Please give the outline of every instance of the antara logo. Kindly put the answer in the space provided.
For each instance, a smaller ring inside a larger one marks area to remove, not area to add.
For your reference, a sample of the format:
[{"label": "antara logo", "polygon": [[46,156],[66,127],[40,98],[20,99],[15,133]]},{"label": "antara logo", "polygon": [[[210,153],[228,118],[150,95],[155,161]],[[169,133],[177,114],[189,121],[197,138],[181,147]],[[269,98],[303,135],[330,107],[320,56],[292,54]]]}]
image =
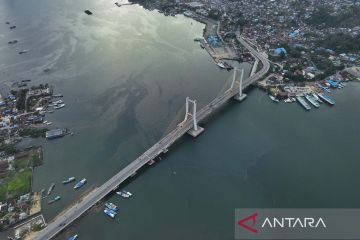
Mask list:
[{"label": "antara logo", "polygon": [[[319,227],[326,228],[326,225],[324,221],[321,217],[317,219],[309,217],[302,218],[294,217],[286,217],[282,218],[270,217],[266,217],[265,219],[260,226],[262,227],[260,228],[298,228],[296,227],[305,228],[317,228]],[[255,228],[258,215],[258,213],[256,213],[249,216],[238,221],[237,224],[241,227],[253,233],[258,233],[258,230]],[[250,224],[246,222],[250,221],[251,221]]]},{"label": "antara logo", "polygon": [[[253,228],[256,224],[256,219],[258,215],[258,213],[256,213],[254,214],[249,216],[243,219],[238,221],[238,225],[254,233],[257,233],[258,232],[257,229]],[[245,224],[245,222],[250,221],[248,220],[252,220],[252,222],[251,227]]]}]

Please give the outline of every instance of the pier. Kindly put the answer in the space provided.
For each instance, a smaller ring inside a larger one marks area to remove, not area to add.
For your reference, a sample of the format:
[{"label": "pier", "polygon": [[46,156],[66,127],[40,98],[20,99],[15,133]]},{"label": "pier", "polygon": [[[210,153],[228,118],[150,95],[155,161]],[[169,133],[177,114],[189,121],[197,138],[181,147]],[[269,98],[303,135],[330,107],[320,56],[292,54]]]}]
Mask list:
[{"label": "pier", "polygon": [[102,200],[107,195],[115,190],[126,180],[135,174],[145,165],[154,163],[154,159],[158,157],[161,153],[166,153],[171,145],[187,133],[194,137],[198,136],[205,130],[198,124],[222,106],[228,101],[233,98],[239,101],[241,101],[247,96],[241,92],[246,88],[263,77],[268,72],[270,65],[268,61],[263,54],[256,51],[240,36],[239,30],[236,37],[240,43],[251,52],[251,54],[262,62],[262,69],[246,79],[242,79],[245,72],[241,71],[240,78],[236,82],[236,76],[239,70],[235,70],[231,87],[220,96],[216,98],[198,111],[196,101],[186,97],[186,112],[184,120],[179,124],[171,132],[161,139],[140,156],[111,178],[72,206],[58,215],[53,221],[34,238],[34,240],[43,240],[52,238],[77,219],[98,202]]}]

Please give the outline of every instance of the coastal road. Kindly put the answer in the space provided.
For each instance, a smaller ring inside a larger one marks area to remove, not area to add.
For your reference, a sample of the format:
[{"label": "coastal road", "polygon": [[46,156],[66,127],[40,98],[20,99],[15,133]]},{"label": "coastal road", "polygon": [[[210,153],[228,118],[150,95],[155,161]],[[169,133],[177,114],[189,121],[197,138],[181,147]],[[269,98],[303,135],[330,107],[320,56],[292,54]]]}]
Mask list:
[{"label": "coastal road", "polygon": [[[167,135],[155,144],[140,156],[111,178],[106,182],[85,196],[69,208],[61,213],[44,229],[33,239],[35,240],[47,240],[52,238],[59,233],[107,195],[117,189],[121,183],[122,183],[150,161],[153,160],[168,149],[173,143],[187,133],[192,127],[192,118],[190,117],[187,121],[180,125],[180,124]],[[231,90],[218,97],[197,112],[197,117],[199,123],[220,107],[230,99],[239,93],[239,82],[236,82]],[[268,72],[270,65],[264,54],[258,52],[254,49],[244,40],[242,38],[239,32],[237,34],[237,38],[241,44],[247,48],[250,52],[262,62],[263,68],[252,76],[244,80],[243,83],[242,90],[261,78]]]}]

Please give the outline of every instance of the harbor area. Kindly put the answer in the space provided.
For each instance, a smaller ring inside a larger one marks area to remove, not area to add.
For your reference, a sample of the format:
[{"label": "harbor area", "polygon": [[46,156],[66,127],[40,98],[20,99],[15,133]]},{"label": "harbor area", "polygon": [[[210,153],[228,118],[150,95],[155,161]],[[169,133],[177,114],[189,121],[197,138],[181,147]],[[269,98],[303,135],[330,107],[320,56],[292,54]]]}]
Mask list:
[{"label": "harbor area", "polygon": [[324,103],[330,106],[335,105],[334,94],[347,86],[348,82],[353,81],[357,81],[360,79],[353,68],[342,70],[324,80],[318,81],[308,81],[298,82],[292,81],[284,76],[283,74],[273,73],[263,80],[257,83],[258,87],[268,93],[270,99],[276,103],[282,102],[289,103],[298,102],[305,110],[309,111],[313,108],[319,108]]}]

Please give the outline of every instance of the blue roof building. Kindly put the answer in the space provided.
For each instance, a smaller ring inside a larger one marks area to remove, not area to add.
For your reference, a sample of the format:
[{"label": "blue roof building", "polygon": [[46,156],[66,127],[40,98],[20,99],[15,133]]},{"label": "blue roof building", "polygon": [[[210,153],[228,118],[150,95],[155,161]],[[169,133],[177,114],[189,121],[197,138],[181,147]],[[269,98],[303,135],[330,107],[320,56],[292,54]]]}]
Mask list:
[{"label": "blue roof building", "polygon": [[287,53],[285,49],[286,48],[277,48],[276,50],[275,48],[275,53],[278,55],[283,54],[281,53],[286,54]]}]

